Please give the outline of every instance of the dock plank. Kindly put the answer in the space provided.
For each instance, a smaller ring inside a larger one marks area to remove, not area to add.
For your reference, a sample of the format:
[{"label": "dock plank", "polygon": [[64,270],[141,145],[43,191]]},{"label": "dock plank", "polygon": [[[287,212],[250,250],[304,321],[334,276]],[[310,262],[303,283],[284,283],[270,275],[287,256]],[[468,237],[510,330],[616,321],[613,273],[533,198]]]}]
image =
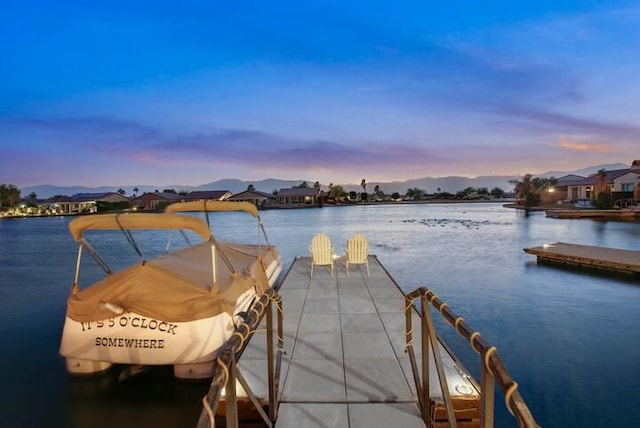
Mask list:
[{"label": "dock plank", "polygon": [[640,273],[640,251],[591,246],[559,242],[531,248],[525,248],[524,251],[530,254],[536,255],[538,261],[581,266],[618,272],[636,274]]}]

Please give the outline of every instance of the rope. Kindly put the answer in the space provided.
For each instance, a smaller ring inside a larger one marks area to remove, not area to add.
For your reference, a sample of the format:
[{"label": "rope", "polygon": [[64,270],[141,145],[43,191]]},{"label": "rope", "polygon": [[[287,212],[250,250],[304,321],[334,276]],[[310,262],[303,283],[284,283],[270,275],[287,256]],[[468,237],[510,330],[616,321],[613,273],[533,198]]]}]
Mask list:
[{"label": "rope", "polygon": [[252,308],[251,308],[249,312],[252,313],[254,313],[256,319],[260,316],[260,312],[254,307]]},{"label": "rope", "polygon": [[202,401],[203,407],[207,414],[209,422],[209,426],[212,428],[215,428],[215,421],[212,408],[211,407],[208,402],[208,396],[206,395],[202,397]]},{"label": "rope", "polygon": [[240,338],[240,342],[238,346],[236,347],[234,347],[234,353],[238,351],[236,350],[242,349],[245,340],[245,336],[240,333],[240,332],[236,330],[232,335],[231,337],[236,336],[237,336]]},{"label": "rope", "polygon": [[480,333],[476,331],[472,333],[469,338],[469,342],[472,348],[475,352],[479,354],[481,352],[477,350],[473,342],[475,337],[478,336],[479,338],[480,334]]},{"label": "rope", "polygon": [[462,336],[462,334],[459,329],[459,323],[465,320],[464,319],[463,317],[457,317],[454,323],[455,328],[458,333],[458,334]]},{"label": "rope", "polygon": [[[440,307],[439,311],[444,318],[444,313],[443,311],[447,306],[448,308],[448,304],[446,303],[442,303],[442,305]],[[446,321],[446,316],[445,319]]]},{"label": "rope", "polygon": [[487,371],[494,377],[495,377],[495,375],[489,365],[489,359],[492,354],[496,352],[496,348],[495,346],[491,346],[485,353],[483,358],[484,360],[484,364]]},{"label": "rope", "polygon": [[226,384],[228,379],[229,379],[229,369],[227,365],[220,359],[222,358],[218,358],[217,360],[217,364],[222,368],[223,372],[223,384]]},{"label": "rope", "polygon": [[[413,326],[412,324],[412,328],[408,331],[405,332],[405,342],[406,340],[405,348],[405,352],[407,352],[408,348],[413,346]],[[412,306],[415,299],[416,298],[410,298],[412,299],[406,299],[407,304],[406,305],[404,309],[405,314]]]},{"label": "rope", "polygon": [[514,381],[512,381],[512,383],[509,387],[505,393],[505,405],[512,416],[515,416],[513,411],[509,403],[511,398],[513,394],[517,389],[518,388],[518,384]]},{"label": "rope", "polygon": [[[208,399],[208,394],[202,398],[203,407],[208,416],[209,424],[210,428],[215,428],[215,418],[213,412],[213,410],[210,405]],[[220,359],[222,358],[217,358],[216,362],[222,369],[221,378],[222,376],[222,386],[226,385],[227,381],[229,377],[229,371],[227,365]],[[214,381],[216,382],[219,380],[217,379]]]},{"label": "rope", "polygon": [[[412,328],[408,331],[405,334],[406,345],[405,346],[405,351],[411,346],[413,346],[413,325]],[[410,339],[409,341],[409,337],[411,337]]]},{"label": "rope", "polygon": [[405,313],[409,308],[411,308],[415,299],[408,300],[407,298],[407,304],[404,309]]}]

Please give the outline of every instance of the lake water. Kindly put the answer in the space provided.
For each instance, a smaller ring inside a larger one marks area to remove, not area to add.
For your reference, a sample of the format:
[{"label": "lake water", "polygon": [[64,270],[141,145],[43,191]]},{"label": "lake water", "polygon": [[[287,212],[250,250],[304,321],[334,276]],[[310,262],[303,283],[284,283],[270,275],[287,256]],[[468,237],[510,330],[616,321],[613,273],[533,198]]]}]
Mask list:
[{"label": "lake water", "polygon": [[[344,253],[344,241],[356,231],[367,235],[372,251],[406,292],[422,285],[431,288],[490,343],[494,344],[536,419],[543,427],[628,427],[640,424],[640,401],[635,395],[640,389],[640,281],[535,264],[535,256],[524,253],[523,248],[559,241],[580,244],[640,250],[640,222],[628,222],[548,219],[541,213],[525,214],[494,204],[471,204],[374,205],[297,210],[277,210],[260,212],[271,243],[278,247],[287,266],[297,255],[307,255],[311,236],[322,231],[330,236],[338,253]],[[68,290],[73,279],[77,247],[67,231],[68,217],[0,220],[0,336],[2,341],[1,426],[142,426],[173,427],[194,426],[207,385],[173,382],[170,371],[157,370],[139,380],[121,384],[111,375],[98,379],[76,379],[67,377],[58,349]],[[217,239],[255,238],[255,229],[236,225],[237,213],[211,218]],[[439,333],[478,379],[479,363],[477,356],[450,327],[441,327]],[[496,401],[497,426],[515,426],[500,399]],[[109,241],[107,252],[120,255],[124,249]]]}]

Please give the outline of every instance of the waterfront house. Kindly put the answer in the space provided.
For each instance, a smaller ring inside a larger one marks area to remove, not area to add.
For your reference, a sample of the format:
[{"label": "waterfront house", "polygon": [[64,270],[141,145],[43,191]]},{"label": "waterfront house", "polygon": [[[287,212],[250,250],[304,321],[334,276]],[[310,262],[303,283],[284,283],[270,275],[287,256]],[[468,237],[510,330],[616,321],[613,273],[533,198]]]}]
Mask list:
[{"label": "waterfront house", "polygon": [[60,196],[48,199],[40,205],[55,214],[70,214],[93,213],[98,212],[100,205],[124,205],[129,206],[130,201],[127,197],[115,192],[108,192],[104,193],[82,193],[76,194],[70,197],[64,196]]},{"label": "waterfront house", "polygon": [[[614,194],[614,199],[632,198],[637,186],[640,185],[640,166],[636,169],[626,169],[606,171],[606,176],[604,180],[605,186],[603,190],[607,190]],[[567,188],[568,199],[575,201],[582,199],[591,199],[594,189],[600,178],[596,173],[576,183],[571,183]]]},{"label": "waterfront house", "polygon": [[544,192],[541,199],[544,204],[554,203],[558,201],[577,201],[579,198],[576,190],[569,191],[569,188],[575,189],[582,184],[586,177],[573,174],[569,174],[558,178],[556,185]]},{"label": "waterfront house", "polygon": [[[569,175],[558,178],[557,184],[551,189],[543,195],[543,203],[553,203],[559,201],[565,201],[573,203],[580,201],[588,201],[592,198],[596,184],[601,180],[597,173],[587,177],[583,177],[578,175]],[[613,195],[615,200],[626,199],[637,199],[640,192],[640,160],[634,160],[630,168],[624,169],[605,171],[604,185],[603,190],[609,190]]]},{"label": "waterfront house", "polygon": [[221,201],[229,199],[233,194],[228,190],[207,190],[203,191],[192,191],[185,195],[181,198],[186,202],[191,201]]},{"label": "waterfront house", "polygon": [[132,199],[132,202],[134,209],[141,210],[158,210],[169,204],[182,201],[184,196],[169,192],[149,192]]},{"label": "waterfront house", "polygon": [[280,189],[276,195],[276,206],[282,208],[295,208],[319,206],[320,204],[320,193],[318,189],[314,188],[298,188]]},{"label": "waterfront house", "polygon": [[247,190],[232,196],[227,200],[232,201],[246,201],[252,203],[259,208],[265,208],[275,204],[276,199],[275,195],[263,192],[257,191],[251,191]]}]

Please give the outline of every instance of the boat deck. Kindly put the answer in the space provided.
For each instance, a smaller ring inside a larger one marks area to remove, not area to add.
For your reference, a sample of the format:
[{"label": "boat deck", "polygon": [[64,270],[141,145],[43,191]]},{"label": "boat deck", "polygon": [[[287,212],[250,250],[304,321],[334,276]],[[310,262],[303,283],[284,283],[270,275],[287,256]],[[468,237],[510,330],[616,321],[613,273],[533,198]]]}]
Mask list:
[{"label": "boat deck", "polygon": [[563,264],[567,265],[593,268],[629,274],[640,274],[640,251],[627,250],[592,246],[588,246],[559,242],[551,244],[546,244],[542,246],[524,249],[525,252],[536,255],[538,261]]},{"label": "boat deck", "polygon": [[[405,350],[405,299],[401,291],[376,258],[369,256],[370,276],[364,266],[353,267],[347,277],[343,258],[336,261],[336,274],[332,277],[328,267],[317,267],[310,279],[310,258],[296,258],[279,290],[283,300],[285,352],[280,379],[280,403],[275,427],[360,427],[383,426],[423,427],[409,358]],[[458,426],[477,426],[479,395],[473,381],[465,375],[445,349],[440,347],[450,392],[456,403],[456,409],[461,409]],[[268,397],[264,369],[266,362],[266,333],[257,330],[238,362],[238,366],[257,397]],[[431,360],[430,397],[442,397],[435,371],[435,363]],[[414,337],[420,337],[419,317],[414,310]],[[436,410],[436,419],[446,418],[444,409]],[[418,359],[421,347],[416,342],[415,351]]]}]

